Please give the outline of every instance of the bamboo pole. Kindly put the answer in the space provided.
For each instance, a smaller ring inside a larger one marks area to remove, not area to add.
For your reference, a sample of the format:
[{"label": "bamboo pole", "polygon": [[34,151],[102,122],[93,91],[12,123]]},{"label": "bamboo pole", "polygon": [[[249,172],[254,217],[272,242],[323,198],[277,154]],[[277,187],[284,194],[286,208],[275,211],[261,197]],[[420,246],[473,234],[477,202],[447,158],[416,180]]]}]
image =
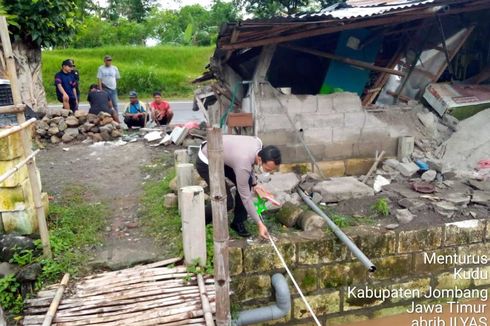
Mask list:
[{"label": "bamboo pole", "polygon": [[216,322],[218,326],[228,326],[231,320],[229,294],[229,267],[228,244],[229,236],[228,229],[226,199],[227,199],[224,176],[223,143],[221,129],[216,127],[212,127],[208,129],[208,141],[207,145],[209,162],[210,188],[213,220],[214,256],[214,273],[216,293]]},{"label": "bamboo pole", "polygon": [[7,105],[9,106],[4,106],[0,107],[0,114],[12,114],[17,113],[24,112],[25,108],[25,105],[19,105],[21,106],[13,105]]},{"label": "bamboo pole", "polygon": [[[52,256],[49,240],[49,234],[43,204],[42,206],[41,192],[41,188],[36,169],[35,160],[30,160],[27,165],[34,203],[36,213],[38,221],[39,231],[42,243],[43,251],[44,256],[51,258]],[[6,60],[7,72],[10,80],[13,98],[15,106],[21,106],[22,104],[18,83],[15,60],[10,41],[7,22],[5,16],[0,16],[0,38]],[[21,136],[24,149],[24,154],[27,158],[32,152],[32,145],[30,136],[27,129],[23,128],[21,132]],[[17,115],[17,121],[20,125],[25,122],[25,115],[20,111]]]},{"label": "bamboo pole", "polygon": [[210,304],[207,295],[202,275],[198,273],[197,277],[198,285],[202,303],[202,307],[206,324],[206,326],[214,326],[214,322]]},{"label": "bamboo pole", "polygon": [[20,131],[28,127],[36,121],[36,119],[34,118],[32,118],[29,120],[21,123],[17,126],[16,126],[6,129],[1,132],[0,133],[0,139],[4,138]]},{"label": "bamboo pole", "polygon": [[38,154],[40,150],[36,150],[36,151],[32,153],[26,158],[20,162],[12,168],[2,175],[0,175],[0,183],[1,183],[7,179],[21,169],[27,162],[31,160]]},{"label": "bamboo pole", "polygon": [[49,326],[51,325],[62,297],[65,289],[68,283],[70,277],[70,273],[66,273],[63,277],[59,287],[53,300],[51,304],[43,322],[42,326]]},{"label": "bamboo pole", "polygon": [[363,177],[362,182],[365,183],[366,183],[369,178],[374,171],[377,167],[379,163],[383,157],[385,153],[385,151],[383,151],[378,155],[380,156],[376,155],[375,160],[375,161],[366,175]]}]

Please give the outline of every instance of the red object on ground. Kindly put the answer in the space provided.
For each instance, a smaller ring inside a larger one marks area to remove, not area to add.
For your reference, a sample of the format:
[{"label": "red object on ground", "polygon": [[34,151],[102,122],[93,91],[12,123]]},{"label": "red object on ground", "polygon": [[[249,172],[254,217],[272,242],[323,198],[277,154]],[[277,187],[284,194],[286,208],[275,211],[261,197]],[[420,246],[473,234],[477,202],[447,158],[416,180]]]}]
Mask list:
[{"label": "red object on ground", "polygon": [[190,121],[186,123],[185,123],[183,127],[187,129],[199,129],[199,122],[195,121]]},{"label": "red object on ground", "polygon": [[485,159],[487,160],[480,160],[478,163],[478,169],[485,169],[490,168],[490,159]]},{"label": "red object on ground", "polygon": [[412,185],[413,189],[418,192],[421,193],[426,193],[426,194],[435,192],[435,186],[432,184],[425,182],[414,182]]}]

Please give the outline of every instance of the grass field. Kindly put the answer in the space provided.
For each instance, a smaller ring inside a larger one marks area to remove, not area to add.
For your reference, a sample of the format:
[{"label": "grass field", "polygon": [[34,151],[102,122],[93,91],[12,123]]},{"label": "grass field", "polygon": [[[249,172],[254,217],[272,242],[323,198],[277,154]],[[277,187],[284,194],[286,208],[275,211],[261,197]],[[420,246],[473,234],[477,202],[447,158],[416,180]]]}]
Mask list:
[{"label": "grass field", "polygon": [[119,98],[126,98],[129,90],[135,90],[139,93],[141,98],[150,98],[154,90],[162,90],[165,98],[191,98],[195,85],[190,84],[193,79],[201,75],[213,51],[213,47],[190,47],[162,46],[149,48],[145,47],[118,46],[101,48],[49,50],[43,51],[42,58],[44,84],[49,102],[56,102],[54,83],[54,74],[60,70],[61,62],[68,58],[74,59],[81,76],[80,81],[81,101],[85,102],[89,85],[96,82],[97,69],[103,62],[104,55],[108,54],[113,57],[113,63],[120,70],[121,78],[118,84]]}]

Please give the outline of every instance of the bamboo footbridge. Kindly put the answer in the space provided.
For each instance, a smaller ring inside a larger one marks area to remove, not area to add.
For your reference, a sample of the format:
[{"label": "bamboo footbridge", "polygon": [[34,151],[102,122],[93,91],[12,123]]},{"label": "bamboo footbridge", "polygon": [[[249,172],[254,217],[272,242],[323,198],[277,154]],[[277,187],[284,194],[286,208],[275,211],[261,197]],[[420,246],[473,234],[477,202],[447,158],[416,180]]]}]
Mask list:
[{"label": "bamboo footbridge", "polygon": [[[177,258],[151,264],[139,266],[119,271],[106,272],[84,278],[69,286],[63,296],[63,283],[39,292],[36,298],[28,300],[23,325],[68,325],[72,326],[85,325],[136,325],[140,326],[151,325],[214,325],[213,318],[215,311],[215,300],[214,279],[204,279],[201,275],[188,274],[185,266],[174,267],[170,265],[181,259]],[[63,281],[68,282],[68,274]],[[53,305],[58,300],[58,305]]]}]

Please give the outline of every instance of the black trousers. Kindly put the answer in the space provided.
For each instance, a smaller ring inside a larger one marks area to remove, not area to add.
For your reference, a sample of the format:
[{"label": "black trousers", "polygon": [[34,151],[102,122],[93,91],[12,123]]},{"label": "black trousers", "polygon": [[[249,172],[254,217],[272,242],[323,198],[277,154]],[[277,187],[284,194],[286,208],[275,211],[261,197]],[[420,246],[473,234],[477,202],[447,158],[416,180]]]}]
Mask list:
[{"label": "black trousers", "polygon": [[[226,183],[227,205],[227,211],[234,209],[234,216],[233,223],[243,223],[247,218],[248,214],[243,204],[241,197],[238,192],[238,189],[235,196],[235,200],[233,203],[233,198],[230,191],[231,187]],[[198,157],[196,161],[196,169],[199,175],[206,181],[209,186],[210,183],[209,170],[209,166],[205,163]],[[234,171],[231,167],[225,165],[224,168],[225,177],[229,179],[235,186],[237,185],[236,178]],[[212,214],[211,205],[207,204],[205,210],[206,224],[212,223]],[[252,184],[252,180],[250,177],[249,182],[250,188]]]},{"label": "black trousers", "polygon": [[142,116],[137,119],[133,119],[129,117],[125,117],[124,119],[124,123],[126,124],[128,128],[137,127],[144,127],[145,123],[145,116]]}]

